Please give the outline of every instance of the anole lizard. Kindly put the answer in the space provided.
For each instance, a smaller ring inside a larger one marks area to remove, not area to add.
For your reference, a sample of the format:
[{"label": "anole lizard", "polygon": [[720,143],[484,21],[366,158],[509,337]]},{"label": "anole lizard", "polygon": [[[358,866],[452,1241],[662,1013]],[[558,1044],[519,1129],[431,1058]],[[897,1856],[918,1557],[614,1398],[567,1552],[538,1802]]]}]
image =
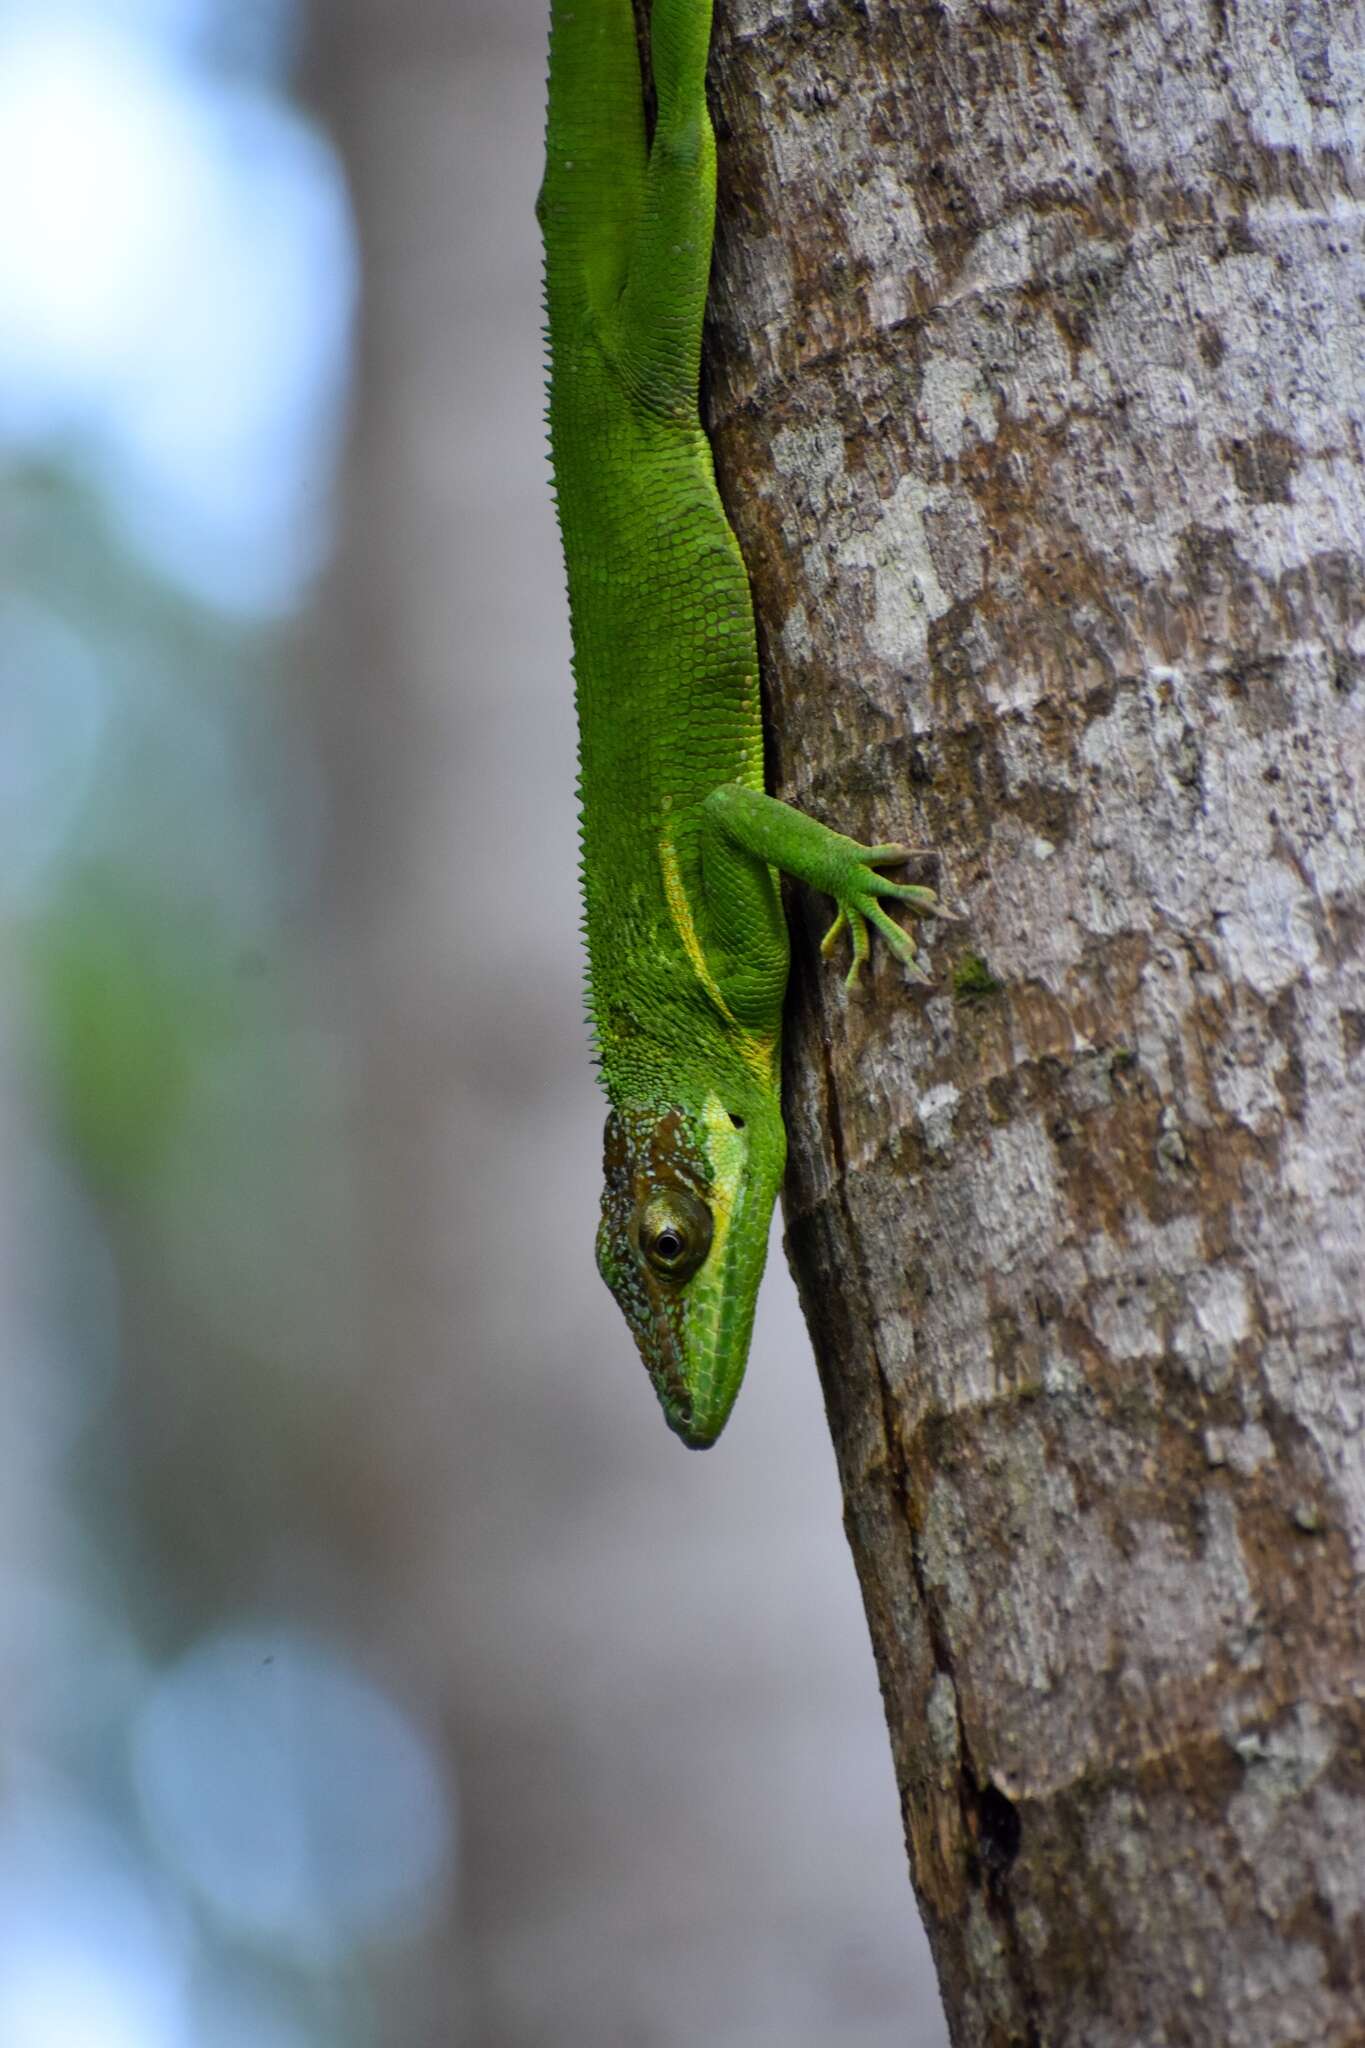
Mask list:
[{"label": "anole lizard", "polygon": [[906,966],[922,976],[911,940],[881,906],[885,897],[943,916],[934,892],[877,873],[909,857],[900,844],[865,847],[766,795],[755,631],[745,565],[717,494],[711,452],[698,417],[701,335],[714,232],[715,145],[704,92],[712,0],[654,0],[650,35],[658,121],[648,142],[631,0],[552,0],[546,164],[537,210],[544,239],[552,465],[568,580],[580,738],[581,849],[591,1028],[609,1105],[597,1263],[628,1321],[670,1426],[692,1447],[712,1444],[727,1420],[743,1375],[786,1143],[780,1108],[780,1028],[789,952],[775,869],[831,895],[838,909],[823,950],[846,928],[852,941],[851,986],[867,955],[870,922]]}]

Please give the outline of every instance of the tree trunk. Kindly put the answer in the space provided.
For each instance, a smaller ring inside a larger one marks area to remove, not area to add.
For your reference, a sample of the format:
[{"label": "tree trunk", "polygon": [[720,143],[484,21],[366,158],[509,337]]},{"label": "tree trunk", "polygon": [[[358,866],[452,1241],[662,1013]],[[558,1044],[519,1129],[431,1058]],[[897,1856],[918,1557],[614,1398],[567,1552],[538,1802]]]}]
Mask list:
[{"label": "tree trunk", "polygon": [[1351,165],[1364,60],[1359,12],[1302,0],[934,5],[722,3],[714,63],[723,198],[710,359],[718,465],[760,608],[777,792],[851,834],[936,848],[940,888],[966,921],[931,933],[932,992],[910,990],[885,952],[852,998],[815,952],[823,905],[796,898],[797,966],[789,1039],[788,1238],[819,1359],[894,1748],[914,1876],[957,2044],[1340,2046],[1365,2041],[1365,1374],[1362,1365],[1365,983],[1362,979],[1362,213]]}]

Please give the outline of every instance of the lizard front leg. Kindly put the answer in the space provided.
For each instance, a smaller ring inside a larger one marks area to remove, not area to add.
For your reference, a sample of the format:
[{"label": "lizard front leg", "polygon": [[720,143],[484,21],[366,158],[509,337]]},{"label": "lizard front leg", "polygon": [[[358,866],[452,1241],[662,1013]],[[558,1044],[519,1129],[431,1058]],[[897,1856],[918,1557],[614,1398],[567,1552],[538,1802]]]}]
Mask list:
[{"label": "lizard front leg", "polygon": [[727,852],[759,859],[834,898],[837,913],[821,944],[827,956],[845,926],[850,932],[853,956],[845,986],[854,987],[869,953],[868,924],[878,931],[902,965],[922,982],[931,979],[919,961],[912,937],[887,915],[883,900],[901,901],[919,914],[950,921],[951,917],[932,888],[896,882],[876,870],[911,859],[915,850],[895,842],[868,847],[829,828],[788,804],[734,782],[715,789],[701,804],[703,881],[712,915],[724,916],[723,899],[735,885],[726,872]]}]

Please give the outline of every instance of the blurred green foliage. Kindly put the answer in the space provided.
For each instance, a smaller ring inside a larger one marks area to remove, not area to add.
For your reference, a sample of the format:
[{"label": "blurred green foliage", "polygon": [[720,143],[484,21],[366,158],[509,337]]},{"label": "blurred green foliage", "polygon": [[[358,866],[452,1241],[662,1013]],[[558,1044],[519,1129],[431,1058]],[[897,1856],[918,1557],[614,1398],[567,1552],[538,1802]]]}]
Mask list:
[{"label": "blurred green foliage", "polygon": [[196,1065],[232,1032],[237,992],[225,975],[223,958],[186,919],[175,922],[136,895],[126,880],[114,873],[74,878],[30,930],[26,949],[34,1051],[61,1129],[86,1170],[99,1182],[119,1186],[143,1179],[154,1166],[184,1105]]}]

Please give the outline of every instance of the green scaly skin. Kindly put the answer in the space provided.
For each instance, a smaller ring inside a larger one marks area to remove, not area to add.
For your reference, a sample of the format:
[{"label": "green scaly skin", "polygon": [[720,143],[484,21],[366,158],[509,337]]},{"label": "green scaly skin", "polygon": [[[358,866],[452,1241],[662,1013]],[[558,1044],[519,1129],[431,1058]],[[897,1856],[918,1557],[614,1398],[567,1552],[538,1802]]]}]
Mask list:
[{"label": "green scaly skin", "polygon": [[580,742],[583,883],[592,1029],[609,1106],[598,1264],[627,1319],[670,1425],[689,1446],[709,1446],[725,1424],[742,1379],[786,1146],[779,1101],[781,1016],[789,949],[775,871],[780,868],[832,896],[838,912],[826,945],[846,926],[853,940],[852,984],[867,954],[869,922],[915,973],[914,946],[877,900],[890,897],[942,915],[932,891],[897,884],[874,870],[908,857],[901,845],[865,848],[765,795],[757,652],[747,574],[716,490],[711,452],[697,416],[701,333],[712,247],[716,152],[704,92],[711,0],[654,0],[650,35],[658,120],[648,146],[631,0],[552,0],[546,170],[537,209],[544,238],[552,463],[568,576]]}]

